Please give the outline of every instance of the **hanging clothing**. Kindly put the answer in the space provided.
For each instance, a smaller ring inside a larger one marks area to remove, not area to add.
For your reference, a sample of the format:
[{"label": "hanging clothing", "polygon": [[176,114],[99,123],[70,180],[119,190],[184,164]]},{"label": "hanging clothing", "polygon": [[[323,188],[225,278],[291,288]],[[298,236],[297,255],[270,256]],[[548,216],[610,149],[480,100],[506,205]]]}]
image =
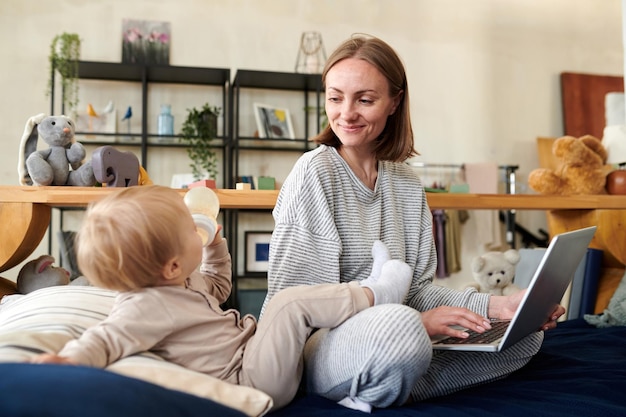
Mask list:
[{"label": "hanging clothing", "polygon": [[461,228],[470,216],[467,210],[446,210],[446,220],[445,235],[446,251],[445,255],[446,263],[446,269],[449,274],[460,272],[462,263],[461,262]]},{"label": "hanging clothing", "polygon": [[[464,165],[465,177],[469,187],[470,193],[477,194],[498,194],[498,165],[494,163],[470,163]],[[474,210],[474,214],[477,224],[476,242],[484,247],[485,250],[498,250],[503,246],[502,235],[499,220],[499,214],[497,210]]]},{"label": "hanging clothing", "polygon": [[446,215],[444,209],[437,209],[432,211],[433,215],[433,222],[435,242],[435,246],[437,254],[437,261],[436,276],[439,278],[444,278],[449,276],[446,259]]}]

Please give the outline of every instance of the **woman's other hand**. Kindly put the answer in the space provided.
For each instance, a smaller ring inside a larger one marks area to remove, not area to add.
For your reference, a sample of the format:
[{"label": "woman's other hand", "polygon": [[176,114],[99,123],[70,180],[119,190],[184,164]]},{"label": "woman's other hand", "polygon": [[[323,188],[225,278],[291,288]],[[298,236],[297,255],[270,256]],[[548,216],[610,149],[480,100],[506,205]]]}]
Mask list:
[{"label": "woman's other hand", "polygon": [[[527,290],[525,289],[508,296],[491,296],[488,309],[490,318],[494,318],[506,320],[512,319],[520,304]],[[541,328],[541,330],[549,330],[555,328],[557,324],[557,320],[565,313],[565,309],[562,305],[557,305],[552,314]]]}]

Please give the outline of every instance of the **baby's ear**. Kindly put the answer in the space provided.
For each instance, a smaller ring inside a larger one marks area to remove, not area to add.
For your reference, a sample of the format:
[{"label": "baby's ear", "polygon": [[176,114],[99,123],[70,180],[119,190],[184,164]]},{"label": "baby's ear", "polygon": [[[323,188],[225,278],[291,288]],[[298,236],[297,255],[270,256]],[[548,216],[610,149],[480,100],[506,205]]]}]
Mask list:
[{"label": "baby's ear", "polygon": [[173,280],[179,278],[182,272],[181,265],[177,257],[175,257],[166,262],[162,269],[161,273],[162,277],[165,281]]}]

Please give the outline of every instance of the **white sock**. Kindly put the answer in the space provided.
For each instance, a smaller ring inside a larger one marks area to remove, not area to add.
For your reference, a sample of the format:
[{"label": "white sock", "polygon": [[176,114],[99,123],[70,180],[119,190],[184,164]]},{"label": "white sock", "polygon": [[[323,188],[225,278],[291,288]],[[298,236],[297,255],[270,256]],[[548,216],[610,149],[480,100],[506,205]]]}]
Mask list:
[{"label": "white sock", "polygon": [[371,405],[362,401],[357,398],[353,399],[349,397],[345,397],[345,398],[339,401],[338,404],[348,408],[360,411],[367,413],[371,413],[372,409]]},{"label": "white sock", "polygon": [[373,263],[372,270],[368,279],[377,280],[380,276],[381,271],[384,263],[391,259],[389,251],[385,244],[382,241],[378,240],[373,243],[372,249],[372,253]]},{"label": "white sock", "polygon": [[389,260],[383,264],[380,276],[377,280],[369,278],[361,281],[360,286],[370,288],[374,295],[374,305],[394,303],[402,303],[406,297],[412,280],[412,272],[410,267],[404,262],[397,260]]}]

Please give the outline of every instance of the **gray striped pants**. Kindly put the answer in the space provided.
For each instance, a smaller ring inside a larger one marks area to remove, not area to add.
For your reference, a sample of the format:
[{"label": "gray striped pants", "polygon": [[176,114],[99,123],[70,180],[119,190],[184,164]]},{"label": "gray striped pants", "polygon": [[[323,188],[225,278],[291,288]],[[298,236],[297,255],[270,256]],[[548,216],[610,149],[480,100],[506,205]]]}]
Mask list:
[{"label": "gray striped pants", "polygon": [[429,337],[421,322],[421,314],[409,306],[394,304],[384,304],[364,310],[334,329],[322,329],[315,332],[305,345],[305,381],[307,390],[337,402],[346,397],[356,398],[378,408],[404,404],[410,397],[413,402],[447,394],[504,377],[525,365],[539,349],[543,340],[543,332],[534,333],[500,353],[439,351],[433,352]]}]

